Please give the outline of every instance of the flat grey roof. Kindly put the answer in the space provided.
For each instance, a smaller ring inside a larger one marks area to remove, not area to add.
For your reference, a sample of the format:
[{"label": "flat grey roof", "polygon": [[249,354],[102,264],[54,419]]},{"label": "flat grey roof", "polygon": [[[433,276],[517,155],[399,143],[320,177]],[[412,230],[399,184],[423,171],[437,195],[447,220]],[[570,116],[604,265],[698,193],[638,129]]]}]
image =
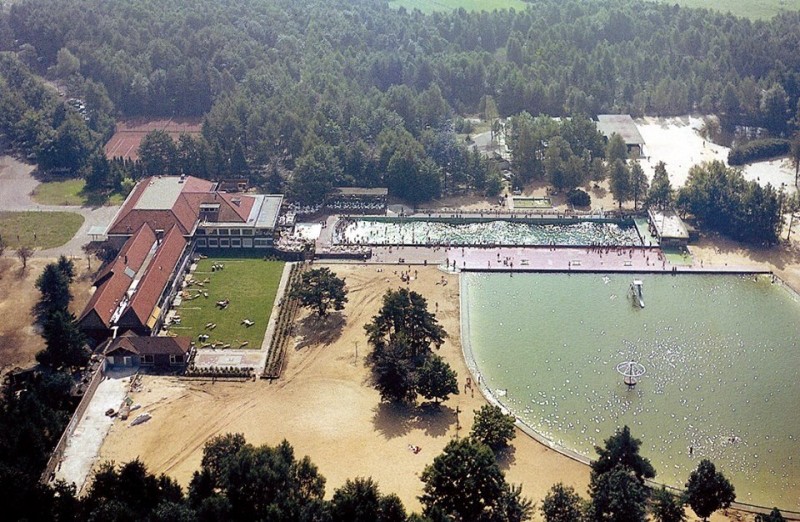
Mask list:
[{"label": "flat grey roof", "polygon": [[681,239],[688,240],[689,236],[688,232],[683,222],[677,214],[672,210],[666,210],[662,211],[650,210],[649,212],[651,221],[655,227],[657,234],[660,238],[677,239]]},{"label": "flat grey roof", "polygon": [[172,209],[182,190],[183,184],[178,176],[167,176],[159,178],[157,177],[152,178],[150,182],[141,195],[133,209],[152,210],[168,210]]},{"label": "flat grey roof", "polygon": [[609,138],[614,134],[620,135],[627,145],[644,145],[645,142],[638,129],[635,123],[630,115],[608,114],[602,114],[597,116],[598,120],[597,125],[597,129],[604,135]]},{"label": "flat grey roof", "polygon": [[259,206],[259,211],[256,220],[255,226],[259,228],[275,228],[280,211],[283,199],[283,195],[261,195],[255,196],[262,199],[262,203],[256,202],[253,207]]}]

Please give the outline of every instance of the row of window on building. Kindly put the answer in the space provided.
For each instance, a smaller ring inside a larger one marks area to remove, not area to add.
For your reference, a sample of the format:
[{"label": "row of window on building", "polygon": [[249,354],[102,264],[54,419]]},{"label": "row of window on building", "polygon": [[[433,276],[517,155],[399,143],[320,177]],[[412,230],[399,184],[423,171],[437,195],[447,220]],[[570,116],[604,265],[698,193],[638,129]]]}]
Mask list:
[{"label": "row of window on building", "polygon": [[196,240],[196,247],[201,248],[267,248],[272,245],[272,238],[207,238],[201,237]]}]

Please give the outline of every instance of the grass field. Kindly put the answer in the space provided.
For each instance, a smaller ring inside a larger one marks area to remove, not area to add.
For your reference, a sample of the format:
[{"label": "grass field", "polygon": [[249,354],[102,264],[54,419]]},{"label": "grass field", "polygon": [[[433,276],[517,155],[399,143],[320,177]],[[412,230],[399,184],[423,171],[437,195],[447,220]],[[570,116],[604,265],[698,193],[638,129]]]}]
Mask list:
[{"label": "grass field", "polygon": [[72,238],[84,222],[84,217],[79,214],[68,212],[0,212],[0,236],[8,249],[15,249],[21,246],[26,246],[39,249],[55,248],[64,244]]},{"label": "grass field", "polygon": [[85,182],[83,179],[72,179],[68,180],[44,182],[38,185],[34,190],[31,198],[39,204],[48,205],[85,206],[121,205],[124,200],[124,196],[118,193],[106,194],[84,192]]},{"label": "grass field", "polygon": [[786,11],[795,11],[800,10],[800,0],[760,0],[756,1],[750,0],[655,0],[662,3],[677,4],[683,7],[712,9],[724,12],[729,12],[737,16],[753,19],[768,19],[781,12]]},{"label": "grass field", "polygon": [[85,181],[81,179],[70,179],[63,181],[45,182],[38,185],[34,190],[32,194],[33,201],[45,205],[60,205],[81,206],[86,203],[86,199],[82,193],[85,185]]},{"label": "grass field", "polygon": [[[204,287],[192,286],[187,289],[192,296],[203,290],[208,293],[208,297],[201,296],[192,300],[184,299],[178,310],[182,324],[170,327],[170,331],[180,335],[190,336],[196,340],[199,334],[205,333],[210,336],[207,342],[220,342],[238,348],[247,341],[246,348],[259,349],[263,340],[283,269],[284,262],[228,257],[211,257],[200,261],[194,274],[194,279],[199,281],[210,280]],[[224,309],[216,306],[216,301],[229,300],[230,304]],[[245,318],[255,322],[254,326],[247,327],[241,323]],[[214,263],[222,263],[225,268],[211,272]],[[211,330],[205,328],[206,323],[216,323],[217,327]]]},{"label": "grass field", "polygon": [[424,13],[430,13],[438,11],[451,11],[459,8],[463,8],[468,11],[491,11],[495,10],[513,8],[518,11],[526,9],[526,3],[521,0],[390,0],[390,5],[395,8],[404,7],[408,10],[417,9]]},{"label": "grass field", "polygon": [[513,197],[513,207],[516,209],[539,209],[552,208],[551,202],[549,198],[535,198],[517,197]]}]

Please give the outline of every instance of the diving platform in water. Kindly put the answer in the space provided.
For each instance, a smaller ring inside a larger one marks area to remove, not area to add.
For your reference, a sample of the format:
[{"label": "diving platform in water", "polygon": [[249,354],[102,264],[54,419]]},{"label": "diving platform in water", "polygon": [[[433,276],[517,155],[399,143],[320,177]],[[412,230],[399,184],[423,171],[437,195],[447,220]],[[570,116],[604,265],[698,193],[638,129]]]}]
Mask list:
[{"label": "diving platform in water", "polygon": [[636,279],[631,283],[631,293],[633,298],[638,304],[641,308],[645,307],[643,296],[643,281]]}]

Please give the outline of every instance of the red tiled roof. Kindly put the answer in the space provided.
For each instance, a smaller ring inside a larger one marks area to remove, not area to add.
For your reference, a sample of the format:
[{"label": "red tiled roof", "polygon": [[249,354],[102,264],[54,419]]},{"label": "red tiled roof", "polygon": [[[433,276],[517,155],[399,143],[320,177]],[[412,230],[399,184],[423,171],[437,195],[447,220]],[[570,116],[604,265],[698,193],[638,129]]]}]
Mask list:
[{"label": "red tiled roof", "polygon": [[113,355],[113,352],[121,349],[139,355],[184,355],[189,351],[191,344],[190,338],[186,337],[166,337],[136,336],[121,336],[114,340],[105,351],[105,355]]},{"label": "red tiled roof", "polygon": [[191,176],[187,176],[184,181],[182,193],[199,192],[203,192],[207,193],[212,191],[216,184],[214,182]]},{"label": "red tiled roof", "polygon": [[[192,233],[199,214],[199,206],[192,203],[195,197],[187,198],[186,195],[204,194],[213,195],[214,182],[193,177],[188,175],[181,185],[180,194],[171,209],[144,209],[136,207],[143,194],[150,186],[153,178],[145,178],[137,184],[122,206],[108,232],[112,235],[120,235],[133,234],[143,223],[148,223],[155,229],[167,230],[174,225],[179,225],[182,235],[188,235]],[[175,177],[176,184],[179,178]]]},{"label": "red tiled roof", "polygon": [[[120,320],[120,324],[131,325],[136,322],[142,326],[146,325],[150,316],[157,304],[158,300],[171,277],[180,259],[186,245],[186,241],[178,227],[172,227],[165,235],[153,258],[150,262],[140,280],[137,289],[132,298],[129,306]],[[133,321],[132,313],[137,321]]]},{"label": "red tiled roof", "polygon": [[[219,210],[217,222],[246,223],[255,200],[252,196],[239,195],[217,192],[212,192],[208,193],[182,193],[180,199],[185,199],[192,208],[197,210],[197,214],[199,217],[199,209],[201,204],[219,204]],[[232,201],[236,199],[239,199],[239,205]]]},{"label": "red tiled roof", "polygon": [[[246,223],[255,200],[256,199],[251,196],[222,193],[221,195],[223,200],[227,203],[229,207],[236,215],[240,219],[233,219],[229,220],[225,219],[220,219],[220,221],[240,221]],[[238,204],[233,201],[235,200],[239,200]],[[222,206],[220,214],[222,217]]]},{"label": "red tiled roof", "polygon": [[127,267],[135,274],[141,267],[156,240],[155,232],[146,224],[141,226],[134,236],[126,242],[116,259],[110,263],[99,273],[95,284],[97,288],[87,304],[79,319],[80,322],[94,310],[98,317],[107,327],[114,311],[132,283],[133,277],[125,273]]}]

